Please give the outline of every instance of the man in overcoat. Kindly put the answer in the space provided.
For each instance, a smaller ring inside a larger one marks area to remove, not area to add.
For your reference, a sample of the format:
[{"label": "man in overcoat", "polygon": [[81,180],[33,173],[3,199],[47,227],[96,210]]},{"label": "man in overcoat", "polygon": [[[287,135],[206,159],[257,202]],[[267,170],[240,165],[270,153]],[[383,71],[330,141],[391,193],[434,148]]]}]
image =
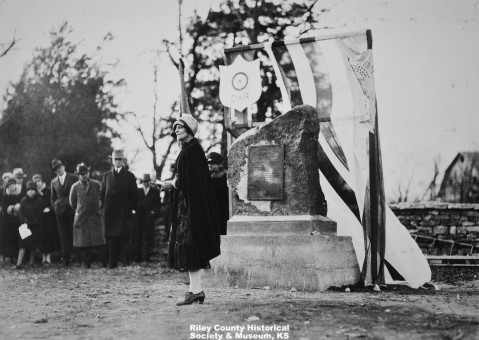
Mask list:
[{"label": "man in overcoat", "polygon": [[[107,241],[109,256],[109,269],[117,268],[122,245],[129,239],[129,226],[128,222],[131,218],[132,211],[136,208],[137,196],[137,188],[135,175],[126,168],[124,150],[114,150],[112,154],[112,160],[114,167],[112,170],[105,172],[102,179],[102,186],[99,194],[101,205],[104,210],[105,237]],[[123,263],[126,264],[124,259]]]},{"label": "man in overcoat", "polygon": [[131,245],[130,251],[134,261],[139,262],[149,262],[152,248],[154,231],[155,217],[158,216],[161,205],[159,189],[151,185],[151,178],[149,174],[144,174],[141,179],[142,185],[138,190],[138,200],[134,222],[132,225],[130,245]]},{"label": "man in overcoat", "polygon": [[78,181],[78,178],[72,174],[66,172],[65,167],[61,161],[55,158],[52,162],[52,171],[54,171],[57,176],[51,181],[51,205],[54,209],[57,221],[57,225],[60,238],[64,266],[68,266],[70,262],[70,258],[73,254],[73,231],[74,211],[70,205],[69,200],[70,191],[73,184]]},{"label": "man in overcoat", "polygon": [[90,268],[92,260],[94,247],[99,247],[106,244],[104,236],[104,230],[101,217],[99,195],[101,188],[101,183],[89,177],[90,170],[83,162],[77,166],[77,173],[80,179],[72,186],[69,199],[71,206],[75,211],[75,215],[73,229],[73,246],[79,248],[81,256],[87,268]]}]

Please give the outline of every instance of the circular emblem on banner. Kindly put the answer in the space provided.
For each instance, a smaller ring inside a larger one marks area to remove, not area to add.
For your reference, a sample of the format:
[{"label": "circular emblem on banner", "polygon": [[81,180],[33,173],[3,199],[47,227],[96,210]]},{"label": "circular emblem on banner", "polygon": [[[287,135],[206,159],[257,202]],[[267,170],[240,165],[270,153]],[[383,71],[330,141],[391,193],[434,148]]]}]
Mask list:
[{"label": "circular emblem on banner", "polygon": [[248,76],[243,72],[239,72],[235,74],[232,79],[232,85],[234,89],[238,91],[242,90],[247,86],[248,82]]}]

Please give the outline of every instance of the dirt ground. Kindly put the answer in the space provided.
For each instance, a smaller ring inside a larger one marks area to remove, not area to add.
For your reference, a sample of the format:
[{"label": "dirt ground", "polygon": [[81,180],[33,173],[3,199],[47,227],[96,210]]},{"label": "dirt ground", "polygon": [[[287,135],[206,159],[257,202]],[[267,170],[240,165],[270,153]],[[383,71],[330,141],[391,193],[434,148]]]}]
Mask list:
[{"label": "dirt ground", "polygon": [[0,339],[301,339],[352,339],[357,338],[380,339],[479,339],[479,271],[475,269],[466,272],[438,273],[436,283],[440,289],[414,289],[398,286],[383,287],[380,293],[368,288],[350,287],[350,292],[345,292],[345,287],[317,293],[268,289],[217,288],[205,281],[205,304],[177,307],[174,302],[187,291],[187,274],[170,271],[160,264],[131,266],[110,270],[94,266],[90,270],[76,266],[66,269],[57,264],[14,271],[10,265],[0,263]]}]

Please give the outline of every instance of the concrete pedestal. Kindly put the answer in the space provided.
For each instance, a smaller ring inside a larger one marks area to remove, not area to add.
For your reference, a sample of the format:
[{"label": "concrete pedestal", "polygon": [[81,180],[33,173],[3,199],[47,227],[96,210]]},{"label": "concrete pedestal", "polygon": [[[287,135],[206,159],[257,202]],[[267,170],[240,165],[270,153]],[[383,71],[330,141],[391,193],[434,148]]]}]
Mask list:
[{"label": "concrete pedestal", "polygon": [[358,283],[360,273],[352,242],[350,237],[336,237],[336,222],[322,216],[298,215],[300,216],[234,216],[228,223],[228,235],[221,237],[221,255],[211,261],[212,269],[211,278],[218,285],[224,284],[246,288],[252,288],[268,286],[272,288],[289,289],[293,287],[299,290],[316,291],[325,290],[333,285],[338,287]]}]

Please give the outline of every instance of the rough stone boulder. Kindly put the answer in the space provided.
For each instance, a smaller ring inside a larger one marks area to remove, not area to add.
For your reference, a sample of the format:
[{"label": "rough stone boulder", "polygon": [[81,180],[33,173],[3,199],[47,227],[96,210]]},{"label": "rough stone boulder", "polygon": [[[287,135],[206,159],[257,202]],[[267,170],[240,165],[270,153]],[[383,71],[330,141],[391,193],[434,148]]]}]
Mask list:
[{"label": "rough stone boulder", "polygon": [[[229,168],[228,181],[230,187],[233,191],[233,215],[264,216],[293,215],[319,215],[321,204],[324,198],[320,187],[317,162],[319,123],[315,108],[306,105],[302,105],[275,119],[266,125],[252,129],[238,138],[231,147],[228,154]],[[247,196],[248,164],[248,147],[261,145],[284,145],[285,154],[284,179],[284,200],[276,201],[248,201]]]}]

